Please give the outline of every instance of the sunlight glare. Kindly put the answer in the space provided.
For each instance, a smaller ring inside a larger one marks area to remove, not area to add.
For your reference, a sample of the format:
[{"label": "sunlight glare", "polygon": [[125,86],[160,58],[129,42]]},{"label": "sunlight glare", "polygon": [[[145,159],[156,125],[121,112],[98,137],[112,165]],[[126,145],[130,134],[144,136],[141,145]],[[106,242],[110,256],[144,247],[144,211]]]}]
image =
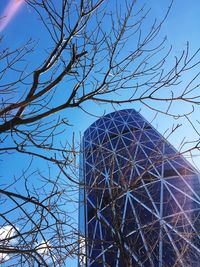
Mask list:
[{"label": "sunlight glare", "polygon": [[0,33],[2,32],[14,17],[17,12],[21,6],[22,6],[25,1],[26,0],[10,0],[6,7],[5,8],[3,12],[0,16]]}]

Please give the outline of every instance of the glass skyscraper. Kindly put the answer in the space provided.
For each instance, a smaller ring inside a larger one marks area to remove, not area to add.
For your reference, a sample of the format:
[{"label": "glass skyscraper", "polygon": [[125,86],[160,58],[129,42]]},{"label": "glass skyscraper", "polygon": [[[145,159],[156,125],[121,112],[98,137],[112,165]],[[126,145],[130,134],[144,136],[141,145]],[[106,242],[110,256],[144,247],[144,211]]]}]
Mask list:
[{"label": "glass skyscraper", "polygon": [[169,142],[160,134],[139,113],[132,109],[126,109],[109,114],[99,119],[86,130],[83,139],[80,178],[82,185],[80,191],[80,203],[79,224],[81,238],[79,255],[79,266],[95,267],[100,266],[110,267],[150,266],[161,267],[181,266],[186,267],[193,266],[200,267],[200,185],[199,174],[194,167],[181,156]]}]

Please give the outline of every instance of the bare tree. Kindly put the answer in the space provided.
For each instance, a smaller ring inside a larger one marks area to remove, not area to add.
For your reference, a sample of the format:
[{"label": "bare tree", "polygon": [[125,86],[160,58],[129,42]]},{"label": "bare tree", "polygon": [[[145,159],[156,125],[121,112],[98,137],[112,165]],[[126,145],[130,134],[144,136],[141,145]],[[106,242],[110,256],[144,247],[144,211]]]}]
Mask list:
[{"label": "bare tree", "polygon": [[[77,177],[77,155],[80,150],[73,137],[66,137],[66,143],[59,139],[65,130],[70,128],[70,123],[66,114],[73,108],[87,111],[87,102],[118,104],[136,102],[140,102],[149,108],[171,116],[181,116],[170,112],[174,101],[178,101],[199,104],[197,90],[199,85],[195,83],[199,75],[198,70],[185,87],[181,87],[181,77],[188,71],[198,69],[200,61],[197,56],[200,50],[190,54],[188,45],[170,67],[166,65],[172,49],[165,46],[165,39],[159,39],[159,32],[171,8],[170,4],[165,16],[161,22],[155,21],[147,28],[146,19],[150,11],[143,7],[139,7],[136,1],[74,0],[36,0],[27,0],[26,3],[35,11],[48,35],[45,46],[43,58],[38,60],[38,64],[32,64],[32,60],[40,49],[32,39],[20,47],[4,47],[0,54],[1,65],[0,74],[1,83],[0,88],[1,98],[0,125],[1,159],[16,161],[19,154],[28,166],[17,172],[12,181],[6,177],[1,177],[1,205],[5,206],[1,213],[0,248],[1,262],[5,262],[11,266],[63,266],[67,258],[76,256],[78,252],[78,232],[76,223],[70,213],[66,211],[66,206],[70,203],[76,203],[79,183]],[[155,103],[163,103],[163,109],[157,108]],[[3,47],[4,38],[0,38]],[[193,112],[193,107],[187,113]]]}]

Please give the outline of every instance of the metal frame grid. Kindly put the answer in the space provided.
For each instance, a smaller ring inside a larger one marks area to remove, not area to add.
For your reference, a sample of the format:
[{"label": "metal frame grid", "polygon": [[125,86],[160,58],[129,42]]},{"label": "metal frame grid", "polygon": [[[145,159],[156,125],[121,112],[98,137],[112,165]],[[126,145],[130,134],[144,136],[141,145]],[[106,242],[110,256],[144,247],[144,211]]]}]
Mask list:
[{"label": "metal frame grid", "polygon": [[200,259],[200,183],[198,172],[135,110],[129,109],[114,112],[103,117],[91,125],[85,132],[83,144],[84,158],[83,163],[86,188],[86,213],[85,220],[87,236],[87,265],[92,267],[99,266],[111,267],[124,266],[142,266],[146,267],[153,266],[198,266]]}]

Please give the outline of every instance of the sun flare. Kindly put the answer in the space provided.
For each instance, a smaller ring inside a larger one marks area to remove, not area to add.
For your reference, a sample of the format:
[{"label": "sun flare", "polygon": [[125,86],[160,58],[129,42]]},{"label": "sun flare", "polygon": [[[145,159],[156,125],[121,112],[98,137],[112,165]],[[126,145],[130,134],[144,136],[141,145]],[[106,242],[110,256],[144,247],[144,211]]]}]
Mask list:
[{"label": "sun flare", "polygon": [[23,0],[10,0],[5,8],[3,12],[0,16],[0,32],[2,32],[7,26],[9,24],[25,1]]}]

